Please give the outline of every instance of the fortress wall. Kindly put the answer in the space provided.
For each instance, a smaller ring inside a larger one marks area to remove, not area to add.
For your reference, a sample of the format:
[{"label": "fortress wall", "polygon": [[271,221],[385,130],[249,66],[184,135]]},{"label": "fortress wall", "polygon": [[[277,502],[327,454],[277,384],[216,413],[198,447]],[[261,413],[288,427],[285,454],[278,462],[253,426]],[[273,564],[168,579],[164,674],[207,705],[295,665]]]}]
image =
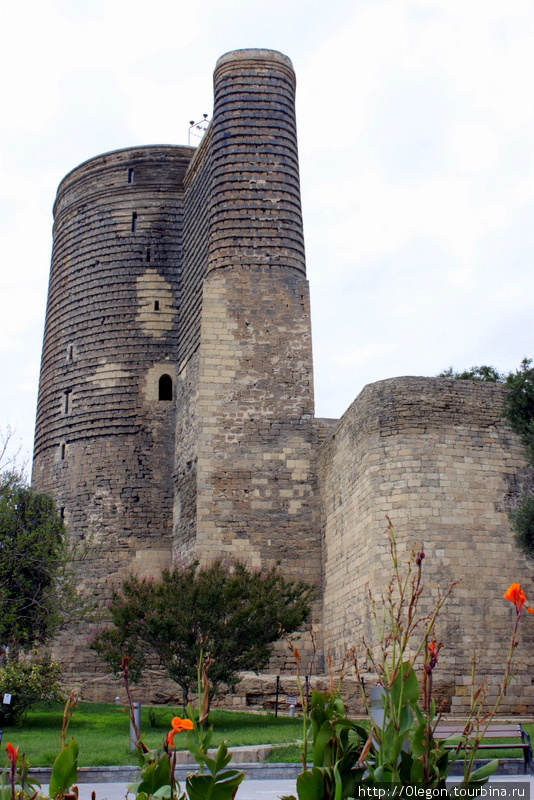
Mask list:
[{"label": "fortress wall", "polygon": [[[411,377],[387,380],[367,386],[349,409],[323,447],[320,466],[324,522],[324,612],[325,652],[332,652],[337,663],[353,644],[365,665],[362,637],[371,645],[375,642],[368,592],[379,598],[391,576],[385,515],[389,515],[395,527],[401,563],[405,563],[413,546],[425,546],[424,579],[430,595],[427,611],[452,581],[460,581],[439,620],[436,639],[444,643],[435,680],[444,684],[447,694],[454,695],[453,710],[465,711],[472,654],[477,651],[479,674],[490,674],[494,694],[504,668],[515,611],[501,596],[512,581],[520,581],[530,596],[534,596],[532,574],[526,559],[515,546],[507,515],[507,501],[515,492],[526,465],[519,442],[501,420],[504,387],[495,384]],[[524,641],[517,654],[520,673],[508,693],[507,709],[523,712],[532,701],[532,619],[523,620]]]}]

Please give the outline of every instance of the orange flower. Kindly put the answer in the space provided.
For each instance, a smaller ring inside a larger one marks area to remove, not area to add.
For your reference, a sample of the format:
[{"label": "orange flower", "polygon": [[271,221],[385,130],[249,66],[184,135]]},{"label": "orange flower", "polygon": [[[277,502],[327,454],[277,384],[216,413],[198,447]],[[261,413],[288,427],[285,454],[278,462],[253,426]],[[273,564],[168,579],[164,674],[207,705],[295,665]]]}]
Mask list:
[{"label": "orange flower", "polygon": [[173,730],[167,734],[167,743],[170,747],[174,747],[174,735],[185,730],[193,730],[194,726],[191,720],[187,718],[182,719],[178,717],[174,717],[171,722],[172,728]]},{"label": "orange flower", "polygon": [[442,647],[442,643],[437,644],[435,640],[431,640],[428,644],[428,661],[425,667],[425,671],[430,674],[437,664],[439,651]]},{"label": "orange flower", "polygon": [[526,596],[519,583],[512,583],[503,596],[503,598],[508,600],[514,604],[516,608],[516,613],[520,615],[524,604],[526,609],[529,613],[534,614],[534,608],[525,605],[526,601]]},{"label": "orange flower", "polygon": [[15,765],[17,760],[18,754],[18,747],[15,748],[9,741],[6,748],[6,752],[9,760],[12,765]]}]

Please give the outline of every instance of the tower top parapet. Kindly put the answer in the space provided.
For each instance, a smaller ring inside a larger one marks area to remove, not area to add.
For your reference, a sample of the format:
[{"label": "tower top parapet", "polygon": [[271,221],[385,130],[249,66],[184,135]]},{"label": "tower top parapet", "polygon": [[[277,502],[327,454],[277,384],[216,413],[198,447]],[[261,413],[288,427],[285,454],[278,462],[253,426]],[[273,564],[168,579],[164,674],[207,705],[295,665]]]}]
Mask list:
[{"label": "tower top parapet", "polygon": [[287,56],[276,50],[257,48],[246,48],[227,52],[218,59],[216,63],[216,70],[220,67],[230,62],[246,60],[268,61],[283,64],[293,70],[293,65],[291,59]]}]

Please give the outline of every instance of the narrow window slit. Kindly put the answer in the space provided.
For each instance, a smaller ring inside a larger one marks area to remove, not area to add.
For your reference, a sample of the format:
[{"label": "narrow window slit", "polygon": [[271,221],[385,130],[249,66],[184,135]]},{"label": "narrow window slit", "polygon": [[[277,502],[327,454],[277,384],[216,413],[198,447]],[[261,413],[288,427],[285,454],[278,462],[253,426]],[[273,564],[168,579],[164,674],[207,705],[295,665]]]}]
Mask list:
[{"label": "narrow window slit", "polygon": [[160,377],[159,382],[159,395],[158,399],[161,401],[172,401],[173,397],[173,383],[172,378],[167,374],[165,374]]},{"label": "narrow window slit", "polygon": [[132,232],[136,232],[137,222],[137,212],[133,212],[132,214],[132,218],[131,227]]},{"label": "narrow window slit", "polygon": [[69,412],[70,408],[70,395],[72,391],[71,389],[64,391],[64,413],[66,414]]},{"label": "narrow window slit", "polygon": [[66,450],[66,444],[62,442],[60,452],[61,460],[65,460]]},{"label": "narrow window slit", "polygon": [[151,259],[151,252],[150,247],[147,248],[146,261],[148,263],[150,263]]},{"label": "narrow window slit", "polygon": [[155,311],[159,311],[160,309],[160,305],[158,300],[154,301],[154,309]]},{"label": "narrow window slit", "polygon": [[130,183],[130,184],[134,182],[134,170],[133,168],[129,168],[128,171],[128,183]]}]

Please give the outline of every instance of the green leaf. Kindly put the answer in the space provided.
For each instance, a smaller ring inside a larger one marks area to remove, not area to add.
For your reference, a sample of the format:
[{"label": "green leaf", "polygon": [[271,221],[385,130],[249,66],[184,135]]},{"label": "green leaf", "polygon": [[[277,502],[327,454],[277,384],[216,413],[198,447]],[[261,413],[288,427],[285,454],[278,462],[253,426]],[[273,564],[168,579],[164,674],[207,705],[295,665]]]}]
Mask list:
[{"label": "green leaf", "polygon": [[153,793],[152,797],[163,798],[170,798],[172,793],[171,787],[170,785],[166,785],[161,787]]},{"label": "green leaf", "polygon": [[387,784],[399,783],[399,777],[396,771],[389,764],[385,764],[378,767],[374,772],[374,778],[375,782]]},{"label": "green leaf", "polygon": [[419,697],[419,688],[417,679],[410,661],[406,661],[402,665],[393,683],[389,692],[389,699],[392,705],[397,709],[401,703],[401,699],[403,706],[407,701],[414,705]]},{"label": "green leaf", "polygon": [[244,777],[244,773],[237,770],[229,770],[216,776],[194,775],[187,776],[186,782],[187,794],[190,800],[232,800],[237,789]]},{"label": "green leaf", "polygon": [[339,771],[338,764],[334,765],[334,769],[335,791],[334,800],[342,800],[343,784],[341,776]]},{"label": "green leaf", "polygon": [[227,766],[230,762],[232,757],[230,753],[228,753],[227,747],[225,742],[223,741],[219,746],[216,752],[215,757],[215,772],[219,772]]},{"label": "green leaf", "polygon": [[138,792],[146,792],[148,796],[155,794],[161,787],[170,785],[171,781],[169,758],[166,753],[162,753],[141,772],[141,780],[138,786]]},{"label": "green leaf", "polygon": [[410,706],[411,705],[405,705],[402,709],[399,722],[399,728],[398,735],[405,737],[412,728],[414,724],[414,721]]},{"label": "green leaf", "polygon": [[415,759],[412,764],[410,772],[410,782],[413,784],[421,784],[423,781],[423,764],[421,759]]},{"label": "green leaf", "polygon": [[403,784],[409,784],[411,781],[411,774],[414,762],[414,760],[411,754],[403,750],[400,755],[400,759],[398,767],[399,776]]},{"label": "green leaf", "polygon": [[77,761],[79,749],[75,740],[72,737],[67,744],[61,749],[54,762],[50,778],[49,791],[51,796],[62,794],[70,788],[77,780]]},{"label": "green leaf", "polygon": [[424,740],[427,733],[425,720],[413,728],[411,738],[411,749],[414,758],[420,758],[423,754],[425,750]]},{"label": "green leaf", "polygon": [[329,721],[325,721],[317,735],[314,746],[313,759],[313,766],[332,766],[329,764],[325,764],[325,751],[328,745],[334,736],[334,732]]},{"label": "green leaf", "polygon": [[299,800],[324,800],[325,795],[324,778],[323,771],[317,767],[313,767],[311,771],[308,770],[300,774],[297,779],[297,791]]},{"label": "green leaf", "polygon": [[485,778],[487,778],[495,772],[498,767],[499,763],[499,759],[494,759],[471,773],[470,777],[470,781],[479,781]]}]

